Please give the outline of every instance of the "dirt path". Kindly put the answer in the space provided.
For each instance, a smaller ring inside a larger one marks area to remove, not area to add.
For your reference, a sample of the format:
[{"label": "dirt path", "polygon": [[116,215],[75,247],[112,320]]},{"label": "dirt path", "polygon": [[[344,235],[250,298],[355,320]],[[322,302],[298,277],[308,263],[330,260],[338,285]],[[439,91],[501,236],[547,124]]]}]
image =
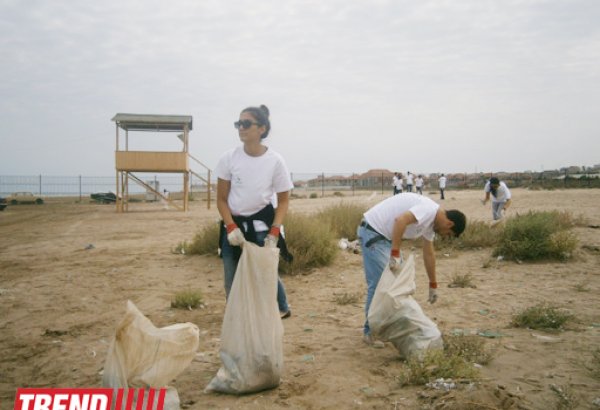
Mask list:
[{"label": "dirt path", "polygon": [[[13,206],[0,213],[0,374],[0,409],[11,409],[16,387],[74,387],[99,386],[103,364],[114,327],[124,312],[126,300],[131,300],[158,326],[190,321],[201,328],[199,355],[174,383],[185,408],[198,409],[298,409],[426,408],[443,402],[468,400],[457,391],[446,395],[419,387],[399,387],[397,377],[405,365],[390,344],[381,349],[368,348],[361,342],[361,328],[364,316],[362,302],[339,306],[334,300],[334,294],[365,292],[361,256],[341,251],[333,265],[304,275],[283,276],[294,315],[284,322],[285,371],[280,388],[241,397],[202,393],[205,386],[220,366],[218,355],[220,328],[224,309],[221,260],[215,257],[179,255],[171,252],[179,242],[191,239],[201,226],[219,219],[215,207],[208,212],[205,202],[192,202],[190,213],[164,210],[157,204],[133,204],[128,214],[115,214],[113,206],[51,202],[41,206]],[[490,330],[504,334],[501,338],[485,340],[495,350],[494,361],[482,368],[483,382],[469,397],[496,408],[554,409],[558,398],[549,386],[568,386],[580,401],[581,408],[592,408],[591,402],[600,395],[600,382],[585,369],[600,341],[600,230],[583,226],[575,229],[581,243],[574,261],[567,263],[518,264],[505,261],[489,263],[490,249],[437,254],[441,298],[433,307],[426,303],[426,275],[417,249],[417,300],[443,332]],[[600,225],[600,190],[533,191],[515,190],[512,213],[552,209],[567,210],[585,219],[588,225]],[[577,320],[567,331],[555,334],[508,327],[513,313],[543,301],[552,302],[574,314]],[[462,209],[470,219],[490,220],[491,210],[480,205],[481,191],[450,191],[443,207]],[[292,212],[309,212],[342,201],[359,201],[368,206],[384,198],[379,195],[369,200],[366,196],[314,199],[296,199],[291,202]],[[169,302],[176,292],[190,288],[201,289],[208,307],[192,311],[172,310]],[[472,274],[477,289],[447,289],[453,274]]]}]

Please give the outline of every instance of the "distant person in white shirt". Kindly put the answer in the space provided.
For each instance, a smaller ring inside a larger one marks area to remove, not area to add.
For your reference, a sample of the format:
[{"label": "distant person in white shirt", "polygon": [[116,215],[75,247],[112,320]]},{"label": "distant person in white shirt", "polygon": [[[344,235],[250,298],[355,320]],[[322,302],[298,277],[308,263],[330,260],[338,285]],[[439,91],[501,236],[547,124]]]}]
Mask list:
[{"label": "distant person in white shirt", "polygon": [[438,180],[439,188],[441,197],[439,198],[442,200],[446,199],[445,198],[444,194],[446,187],[446,182],[447,180],[443,173],[441,175]]},{"label": "distant person in white shirt", "polygon": [[507,186],[503,181],[499,181],[498,177],[492,177],[486,184],[484,188],[485,196],[484,200],[482,202],[484,206],[490,199],[490,193],[492,198],[492,204],[493,218],[495,221],[500,220],[503,216],[503,211],[505,211],[511,206],[511,193]]},{"label": "distant person in white shirt", "polygon": [[[403,239],[423,238],[423,258],[429,281],[429,303],[435,303],[437,299],[436,265],[433,241],[436,234],[443,236],[453,236],[457,237],[464,231],[466,224],[466,216],[458,210],[445,211],[435,202],[429,198],[413,193],[403,193],[388,198],[377,204],[364,213],[364,217],[358,229],[357,235],[361,245],[367,290],[367,297],[365,307],[365,314],[368,318],[369,308],[377,286],[385,267],[389,265],[391,271],[396,275],[402,270],[403,258],[400,250]],[[368,322],[366,320],[363,331],[363,341],[371,346],[375,342],[371,336]]]},{"label": "distant person in white shirt", "polygon": [[394,190],[394,195],[398,194],[403,192],[403,178],[402,173],[395,173],[393,180]]},{"label": "distant person in white shirt", "polygon": [[394,175],[392,181],[393,191],[393,195],[396,195],[398,193],[397,190],[396,186],[398,177],[398,173],[394,173]]},{"label": "distant person in white shirt", "polygon": [[423,194],[422,189],[423,191],[424,181],[422,175],[418,175],[418,176],[415,181],[416,192],[421,195]]},{"label": "distant person in white shirt", "polygon": [[412,192],[413,182],[413,174],[409,171],[408,171],[406,180],[407,186],[407,192]]}]

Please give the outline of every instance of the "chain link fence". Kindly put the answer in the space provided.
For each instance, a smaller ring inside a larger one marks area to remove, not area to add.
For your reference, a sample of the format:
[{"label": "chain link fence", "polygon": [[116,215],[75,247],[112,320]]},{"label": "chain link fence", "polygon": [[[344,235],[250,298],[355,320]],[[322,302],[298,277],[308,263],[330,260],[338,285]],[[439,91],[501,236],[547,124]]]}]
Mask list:
[{"label": "chain link fence", "polygon": [[[89,197],[91,193],[106,192],[114,192],[116,188],[116,176],[55,176],[38,175],[34,176],[0,176],[0,196],[7,196],[15,192],[29,192],[46,197]],[[365,191],[392,192],[393,173],[385,170],[372,170],[365,173],[290,173],[294,184],[293,194],[300,196],[323,196],[338,193],[349,196]],[[581,188],[600,188],[600,174],[588,174],[572,175],[556,173],[528,173],[494,174],[511,188],[550,189]],[[135,173],[137,177],[160,192],[179,193],[183,191],[183,175]],[[446,190],[473,189],[482,189],[491,174],[475,174],[457,173],[446,175],[447,179]],[[206,192],[208,187],[203,180],[193,175],[190,178],[190,190],[191,194]],[[424,191],[438,191],[438,174],[430,174],[424,177],[425,184]],[[145,188],[135,183],[129,183],[129,192],[133,195],[141,195],[148,194]],[[211,190],[215,191],[216,181],[213,177]],[[206,180],[208,175],[198,175]]]}]

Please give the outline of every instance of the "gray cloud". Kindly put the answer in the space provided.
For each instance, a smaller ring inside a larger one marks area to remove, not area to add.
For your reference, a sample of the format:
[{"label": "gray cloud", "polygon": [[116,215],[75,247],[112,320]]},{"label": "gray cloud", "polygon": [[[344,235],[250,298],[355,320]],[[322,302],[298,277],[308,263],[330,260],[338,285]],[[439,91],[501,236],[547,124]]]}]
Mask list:
[{"label": "gray cloud", "polygon": [[[64,0],[23,2],[6,0],[0,6],[0,74],[4,80],[0,84],[0,174],[69,174],[112,175],[115,125],[109,121],[116,112],[193,114],[192,153],[213,167],[223,151],[239,143],[231,124],[244,106],[265,103],[271,108],[274,128],[270,144],[287,158],[289,167],[296,172],[360,172],[370,168],[410,169],[424,172],[488,170],[492,171],[552,168],[573,164],[590,165],[600,162],[597,121],[599,105],[600,47],[600,4],[594,0],[560,0],[366,1],[202,1],[144,1],[68,2]],[[158,140],[156,150],[172,144]],[[48,153],[61,156],[61,162],[48,157]]]}]

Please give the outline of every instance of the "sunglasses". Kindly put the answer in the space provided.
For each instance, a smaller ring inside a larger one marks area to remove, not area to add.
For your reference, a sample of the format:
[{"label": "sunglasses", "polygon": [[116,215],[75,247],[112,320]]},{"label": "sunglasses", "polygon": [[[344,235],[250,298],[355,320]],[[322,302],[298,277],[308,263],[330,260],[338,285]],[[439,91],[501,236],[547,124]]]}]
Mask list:
[{"label": "sunglasses", "polygon": [[242,120],[234,122],[234,127],[237,129],[247,129],[251,127],[252,125],[256,125],[259,126],[260,124],[256,122],[252,122],[251,120],[245,119],[246,120]]}]

